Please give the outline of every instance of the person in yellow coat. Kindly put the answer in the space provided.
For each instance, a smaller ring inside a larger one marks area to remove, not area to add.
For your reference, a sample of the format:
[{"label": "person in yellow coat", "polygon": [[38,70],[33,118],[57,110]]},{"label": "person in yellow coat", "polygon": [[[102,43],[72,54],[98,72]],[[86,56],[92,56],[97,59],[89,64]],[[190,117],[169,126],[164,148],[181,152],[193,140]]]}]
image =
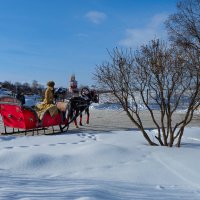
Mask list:
[{"label": "person in yellow coat", "polygon": [[39,118],[42,119],[44,113],[48,110],[51,116],[52,116],[58,113],[58,109],[57,108],[55,104],[54,106],[54,90],[55,82],[53,81],[48,81],[47,84],[47,88],[45,92],[45,97],[42,103],[37,105],[36,107],[36,111],[38,115]]}]

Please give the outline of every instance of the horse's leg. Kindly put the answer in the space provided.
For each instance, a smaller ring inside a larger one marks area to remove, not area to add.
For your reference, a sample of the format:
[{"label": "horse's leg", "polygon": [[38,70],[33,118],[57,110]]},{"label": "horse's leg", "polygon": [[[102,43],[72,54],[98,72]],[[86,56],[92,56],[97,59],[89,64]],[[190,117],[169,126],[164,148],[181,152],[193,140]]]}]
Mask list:
[{"label": "horse's leg", "polygon": [[77,122],[77,118],[79,114],[79,109],[76,109],[74,115],[75,113],[74,124],[77,129],[78,127]]},{"label": "horse's leg", "polygon": [[83,117],[82,113],[84,110],[85,109],[81,107],[80,110],[80,116],[79,121],[79,125],[82,126],[82,115]]},{"label": "horse's leg", "polygon": [[87,115],[86,122],[88,125],[89,123],[90,116],[89,109],[89,108],[88,108],[85,110]]},{"label": "horse's leg", "polygon": [[67,115],[67,119],[68,121],[71,120],[72,116],[72,112],[69,108]]},{"label": "horse's leg", "polygon": [[67,109],[68,110],[67,115],[67,120],[69,123],[72,119],[74,114],[74,110],[72,105],[70,102]]},{"label": "horse's leg", "polygon": [[79,125],[82,126],[82,113],[81,111],[80,118]]},{"label": "horse's leg", "polygon": [[74,124],[76,128],[78,128],[77,121],[76,117],[74,120]]}]

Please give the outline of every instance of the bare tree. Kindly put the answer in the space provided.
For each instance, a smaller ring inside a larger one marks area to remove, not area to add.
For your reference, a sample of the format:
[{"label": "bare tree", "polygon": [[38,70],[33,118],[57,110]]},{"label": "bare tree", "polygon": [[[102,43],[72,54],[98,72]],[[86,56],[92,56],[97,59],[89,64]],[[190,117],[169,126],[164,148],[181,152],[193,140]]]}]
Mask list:
[{"label": "bare tree", "polygon": [[185,55],[190,62],[190,64],[194,67],[195,65],[196,70],[200,70],[200,0],[181,0],[177,5],[177,12],[174,14],[170,15],[167,21],[166,20],[166,25],[169,35],[170,40],[176,45],[184,51],[185,51]]},{"label": "bare tree", "polygon": [[[134,88],[135,82],[133,70],[133,65],[134,59],[131,50],[126,50],[125,52],[116,48],[112,52],[108,52],[112,61],[104,63],[96,68],[96,72],[94,75],[96,80],[101,88],[104,88],[104,90],[108,90],[112,91],[114,95],[122,106],[126,112],[131,121],[142,131],[143,135],[150,145],[156,145],[149,137],[147,132],[145,130],[139,114],[139,106],[136,100],[136,97]],[[129,98],[131,97],[134,99],[135,103],[135,107],[130,107],[129,104]]]},{"label": "bare tree", "polygon": [[[110,52],[109,53],[111,60],[110,62],[104,63],[96,68],[95,78],[101,87],[111,90],[120,103],[130,119],[138,128],[150,145],[159,145],[172,147],[176,141],[176,146],[180,147],[181,141],[184,131],[185,126],[191,121],[194,112],[199,103],[199,91],[200,87],[199,80],[199,70],[195,67],[191,68],[191,64],[185,56],[183,51],[179,50],[174,47],[167,47],[167,45],[158,40],[154,40],[149,43],[149,45],[143,46],[133,54],[131,49],[129,50],[120,50],[117,48]],[[152,119],[152,121],[157,129],[157,135],[155,136],[158,142],[155,142],[149,137],[148,132],[145,128],[141,113],[140,104],[141,102],[149,112]],[[181,98],[187,95],[188,97],[188,107],[183,119],[173,124],[173,116],[178,108],[181,104]],[[156,117],[156,112],[151,106],[153,102],[158,105],[160,112],[160,118]]]},{"label": "bare tree", "polygon": [[33,93],[37,93],[38,92],[38,88],[39,84],[37,80],[33,80],[32,83],[32,89]]},{"label": "bare tree", "polygon": [[200,0],[181,0],[177,5],[177,12],[174,14],[169,16],[168,20],[166,21],[166,25],[170,38],[171,41],[180,48],[184,51],[185,51],[186,56],[192,67],[191,68],[195,68],[194,73],[199,73],[200,67]]},{"label": "bare tree", "polygon": [[[136,71],[135,80],[137,80],[138,89],[140,92],[143,102],[150,113],[154,123],[156,126],[158,131],[158,135],[156,137],[161,145],[172,146],[176,140],[176,145],[180,148],[181,141],[184,131],[185,127],[191,122],[194,112],[199,105],[199,95],[200,83],[199,81],[200,75],[198,67],[194,66],[190,60],[185,52],[181,50],[174,47],[167,48],[165,44],[158,40],[156,41],[152,41],[149,46],[143,46],[140,52],[137,53],[135,57],[137,68],[136,66]],[[179,121],[177,121],[173,126],[173,116],[178,108],[182,103],[181,99],[187,95],[187,110],[183,118]],[[150,106],[149,100],[153,100],[159,107],[161,113],[159,121],[156,119],[153,111]],[[145,90],[148,90],[148,94],[143,95]]]},{"label": "bare tree", "polygon": [[169,16],[168,20],[166,22],[166,26],[171,40],[177,44],[178,46],[182,46],[185,49],[190,49],[192,48],[198,51],[200,51],[200,0],[183,0],[178,3],[177,6],[178,11],[174,14]]}]

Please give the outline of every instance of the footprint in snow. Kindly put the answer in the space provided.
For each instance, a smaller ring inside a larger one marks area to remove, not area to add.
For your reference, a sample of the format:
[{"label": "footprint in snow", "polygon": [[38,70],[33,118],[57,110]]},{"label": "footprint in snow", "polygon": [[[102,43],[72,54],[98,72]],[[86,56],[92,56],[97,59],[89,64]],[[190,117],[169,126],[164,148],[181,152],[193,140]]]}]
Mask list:
[{"label": "footprint in snow", "polygon": [[58,142],[60,143],[56,143],[62,145],[67,144],[63,142]]},{"label": "footprint in snow", "polygon": [[13,149],[13,147],[11,146],[7,146],[9,147],[3,147],[6,149]]},{"label": "footprint in snow", "polygon": [[56,146],[56,144],[49,144],[49,146]]},{"label": "footprint in snow", "polygon": [[165,189],[164,186],[158,185],[156,187],[157,190],[161,190]]},{"label": "footprint in snow", "polygon": [[18,146],[21,148],[28,148],[30,146],[20,145],[22,146]]}]

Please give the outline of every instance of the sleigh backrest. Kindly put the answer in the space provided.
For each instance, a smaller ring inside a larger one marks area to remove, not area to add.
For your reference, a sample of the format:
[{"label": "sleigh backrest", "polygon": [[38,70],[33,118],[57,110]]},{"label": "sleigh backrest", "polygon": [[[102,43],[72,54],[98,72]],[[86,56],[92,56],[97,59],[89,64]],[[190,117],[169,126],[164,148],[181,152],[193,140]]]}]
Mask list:
[{"label": "sleigh backrest", "polygon": [[35,128],[37,127],[39,122],[38,119],[36,112],[31,108],[30,107],[22,106],[20,101],[13,97],[9,96],[3,96],[1,97],[0,98],[0,114],[1,114],[4,125],[9,127],[23,129],[30,129]]},{"label": "sleigh backrest", "polygon": [[40,120],[41,118],[41,126],[43,127],[47,127],[54,126],[62,124],[63,120],[64,120],[62,114],[60,110],[54,114],[53,113],[53,117],[50,113],[49,109],[52,109],[50,108],[48,109],[42,114]]},{"label": "sleigh backrest", "polygon": [[4,104],[17,105],[21,105],[21,102],[17,99],[15,97],[9,96],[1,96],[0,99],[0,104]]}]

